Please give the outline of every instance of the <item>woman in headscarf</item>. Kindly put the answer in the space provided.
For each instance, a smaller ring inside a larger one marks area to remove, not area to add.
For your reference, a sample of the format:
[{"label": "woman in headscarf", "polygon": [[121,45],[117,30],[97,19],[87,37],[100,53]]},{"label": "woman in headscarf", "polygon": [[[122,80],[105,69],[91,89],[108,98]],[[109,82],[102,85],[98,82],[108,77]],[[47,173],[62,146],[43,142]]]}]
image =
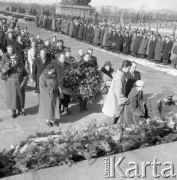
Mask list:
[{"label": "woman in headscarf", "polygon": [[144,82],[140,80],[137,80],[135,84],[130,93],[128,97],[128,99],[130,103],[127,105],[125,105],[124,113],[123,117],[123,123],[122,123],[124,128],[127,128],[131,130],[137,127],[139,127],[145,123],[145,111],[143,99],[143,94]]}]

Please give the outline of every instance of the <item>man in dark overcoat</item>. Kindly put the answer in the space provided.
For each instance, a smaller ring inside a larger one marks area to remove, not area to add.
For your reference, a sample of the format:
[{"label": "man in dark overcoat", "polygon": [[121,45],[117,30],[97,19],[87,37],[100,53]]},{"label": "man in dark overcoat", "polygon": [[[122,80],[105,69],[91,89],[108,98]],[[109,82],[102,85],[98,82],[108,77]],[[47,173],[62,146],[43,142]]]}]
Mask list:
[{"label": "man in dark overcoat", "polygon": [[163,49],[162,55],[163,61],[163,65],[167,65],[169,61],[171,53],[172,45],[173,47],[173,42],[171,41],[169,36],[166,37],[166,42]]},{"label": "man in dark overcoat", "polygon": [[138,52],[141,44],[142,38],[142,37],[139,32],[137,32],[137,36],[136,36],[134,45],[133,50],[134,57],[135,55],[137,57],[138,56]]},{"label": "man in dark overcoat", "polygon": [[1,75],[6,75],[7,79],[6,80],[6,99],[5,101],[7,108],[12,110],[12,118],[14,118],[17,116],[16,111],[17,109],[18,111],[18,115],[25,115],[25,112],[21,110],[24,108],[25,104],[25,88],[27,81],[27,72],[23,64],[18,58],[16,55],[11,55],[10,58],[10,62],[5,64],[1,72],[3,74]]},{"label": "man in dark overcoat", "polygon": [[38,57],[34,60],[32,68],[32,75],[33,83],[35,84],[36,90],[37,95],[38,93],[38,99],[39,97],[39,92],[40,94],[39,87],[39,78],[42,73],[45,69],[47,65],[51,63],[50,58],[49,60],[46,56],[46,52],[45,49],[41,49],[40,52],[40,57]]}]

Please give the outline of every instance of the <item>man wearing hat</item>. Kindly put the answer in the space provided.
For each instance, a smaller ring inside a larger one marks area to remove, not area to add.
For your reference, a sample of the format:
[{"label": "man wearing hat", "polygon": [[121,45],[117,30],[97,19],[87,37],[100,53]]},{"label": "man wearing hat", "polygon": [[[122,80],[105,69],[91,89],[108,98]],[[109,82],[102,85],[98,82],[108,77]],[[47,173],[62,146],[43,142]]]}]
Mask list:
[{"label": "man wearing hat", "polygon": [[174,101],[172,99],[174,95],[175,95],[173,91],[169,90],[164,90],[163,92],[155,95],[150,98],[149,99],[146,104],[146,106],[148,111],[148,115],[151,119],[156,120],[163,120],[163,117],[162,113],[164,108],[169,107],[175,105]]},{"label": "man wearing hat", "polygon": [[25,115],[25,112],[21,110],[24,108],[25,102],[25,88],[27,81],[27,73],[25,68],[22,62],[20,62],[18,57],[14,54],[10,56],[10,62],[5,64],[1,71],[2,75],[6,75],[7,79],[6,80],[6,99],[5,101],[7,108],[12,110],[12,118],[14,118],[17,116],[16,111],[17,109],[18,111],[18,115]]}]

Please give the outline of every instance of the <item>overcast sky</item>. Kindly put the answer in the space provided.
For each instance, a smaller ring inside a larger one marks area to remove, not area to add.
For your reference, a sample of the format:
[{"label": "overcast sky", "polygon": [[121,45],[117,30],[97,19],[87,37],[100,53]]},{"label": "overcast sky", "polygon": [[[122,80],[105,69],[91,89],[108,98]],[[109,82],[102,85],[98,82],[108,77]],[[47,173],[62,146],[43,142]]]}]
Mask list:
[{"label": "overcast sky", "polygon": [[[91,0],[91,5],[99,7],[103,5],[106,6],[116,6],[120,8],[128,8],[139,9],[142,7],[145,9],[143,10],[158,9],[170,9],[177,10],[177,0]],[[44,3],[48,3],[49,4],[54,3],[62,1],[61,0],[31,0],[31,2],[41,3],[41,1]],[[4,1],[24,2],[30,2],[30,0],[6,0]]]}]

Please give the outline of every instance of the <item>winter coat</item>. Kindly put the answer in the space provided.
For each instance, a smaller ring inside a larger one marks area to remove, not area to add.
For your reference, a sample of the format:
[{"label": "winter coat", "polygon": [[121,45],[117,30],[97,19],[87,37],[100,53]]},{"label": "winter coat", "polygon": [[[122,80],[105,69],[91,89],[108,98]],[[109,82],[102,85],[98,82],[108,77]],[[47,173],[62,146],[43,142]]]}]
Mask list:
[{"label": "winter coat", "polygon": [[150,42],[149,49],[149,58],[154,59],[155,51],[156,41],[151,40],[153,41]]},{"label": "winter coat", "polygon": [[96,28],[95,30],[94,37],[93,44],[98,45],[100,44],[100,36],[101,32],[100,28]]},{"label": "winter coat", "polygon": [[6,75],[6,96],[5,103],[8,109],[15,110],[21,110],[25,105],[25,88],[27,81],[27,73],[23,63],[19,62],[16,66],[12,67],[9,67],[9,63],[5,64],[1,72],[4,75]]},{"label": "winter coat", "polygon": [[119,70],[112,80],[111,85],[109,89],[108,93],[106,97],[102,111],[105,115],[112,117],[120,117],[122,115],[124,108],[125,102],[127,102],[127,99],[125,98],[126,92],[126,80],[124,72],[123,72],[120,70]]},{"label": "winter coat", "polygon": [[57,105],[56,107],[58,96],[58,89],[56,77],[52,78],[48,78],[47,74],[44,71],[39,78],[40,96],[39,114],[43,119],[54,120],[56,118],[56,114],[59,114],[59,105],[57,109]]},{"label": "winter coat", "polygon": [[148,44],[148,39],[147,38],[143,38],[141,42],[141,44],[139,49],[138,54],[143,55],[145,55],[147,46]]},{"label": "winter coat", "polygon": [[154,60],[157,61],[161,61],[162,57],[161,52],[162,54],[163,48],[163,41],[161,40],[157,40],[156,43],[155,49],[155,53]]},{"label": "winter coat", "polygon": [[125,106],[123,117],[123,123],[122,123],[124,128],[132,128],[132,126],[134,127],[138,127],[145,123],[145,109],[143,99],[143,93],[138,91],[137,90],[135,86],[131,91],[128,97],[130,104],[126,105]]},{"label": "winter coat", "polygon": [[123,40],[123,53],[128,54],[129,54],[130,50],[130,48],[131,38],[129,37],[125,37]]},{"label": "winter coat", "polygon": [[123,45],[123,36],[121,35],[117,37],[117,46],[116,48],[118,51],[122,51]]},{"label": "winter coat", "polygon": [[169,43],[166,42],[163,49],[162,58],[168,60],[169,59],[171,54],[171,50],[173,45],[172,41],[167,42]]},{"label": "winter coat", "polygon": [[133,52],[134,45],[136,37],[137,36],[132,36],[130,47],[130,52]]},{"label": "winter coat", "polygon": [[141,43],[142,39],[142,36],[137,36],[135,39],[133,50],[134,53],[138,53]]},{"label": "winter coat", "polygon": [[78,34],[78,39],[82,40],[83,39],[84,25],[82,24],[80,24]]},{"label": "winter coat", "polygon": [[171,55],[170,60],[171,60],[173,64],[177,64],[177,42],[176,40],[173,44],[171,51]]},{"label": "winter coat", "polygon": [[99,42],[100,40],[100,45],[104,44],[103,43],[103,40],[105,32],[105,29],[102,29],[100,33],[100,37]]}]

